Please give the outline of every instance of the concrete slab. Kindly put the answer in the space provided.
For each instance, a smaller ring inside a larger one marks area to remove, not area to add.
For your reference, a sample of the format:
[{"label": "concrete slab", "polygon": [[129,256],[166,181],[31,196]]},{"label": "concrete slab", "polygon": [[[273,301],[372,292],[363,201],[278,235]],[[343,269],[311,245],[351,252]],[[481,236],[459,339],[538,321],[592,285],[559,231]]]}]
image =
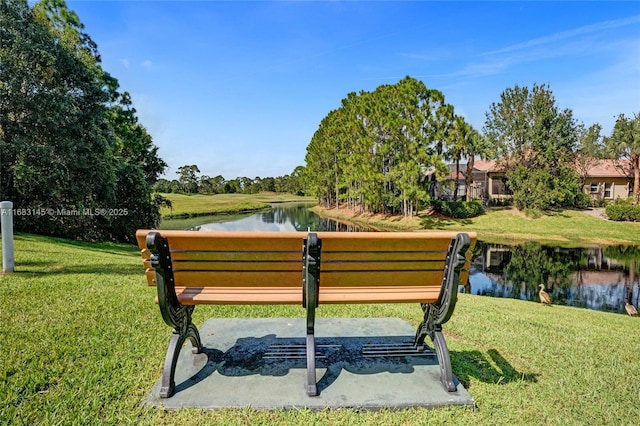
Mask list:
[{"label": "concrete slab", "polygon": [[305,320],[301,318],[216,319],[207,320],[199,330],[206,350],[203,354],[192,355],[190,343],[185,345],[180,355],[176,370],[176,392],[171,398],[163,399],[158,398],[160,382],[155,384],[144,403],[170,409],[176,409],[189,407],[207,409],[252,407],[257,409],[326,408],[353,408],[377,410],[385,408],[430,407],[474,405],[473,399],[456,379],[457,392],[446,392],[440,382],[440,372],[435,352],[428,348],[416,351],[411,344],[415,330],[410,324],[397,318],[316,318],[317,372],[319,396],[313,397],[306,396]]}]

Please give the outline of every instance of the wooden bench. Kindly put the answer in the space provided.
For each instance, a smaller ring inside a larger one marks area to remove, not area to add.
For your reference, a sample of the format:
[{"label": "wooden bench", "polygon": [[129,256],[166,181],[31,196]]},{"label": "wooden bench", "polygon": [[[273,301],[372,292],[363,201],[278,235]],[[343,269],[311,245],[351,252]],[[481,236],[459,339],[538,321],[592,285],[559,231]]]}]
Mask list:
[{"label": "wooden bench", "polygon": [[163,369],[160,397],[170,397],[175,390],[174,375],[178,356],[185,341],[191,340],[194,354],[202,352],[202,345],[198,330],[190,318],[196,304],[301,304],[306,310],[307,393],[311,396],[317,395],[315,363],[315,309],[323,303],[420,303],[425,316],[415,335],[415,346],[421,348],[427,335],[433,341],[441,371],[441,382],[448,391],[455,391],[448,348],[442,333],[442,325],[451,317],[456,301],[458,285],[467,281],[471,250],[476,238],[475,234],[444,232],[420,233],[246,232],[168,231],[139,230],[136,236],[143,256],[148,284],[157,288],[157,299],[163,319],[173,330]]}]

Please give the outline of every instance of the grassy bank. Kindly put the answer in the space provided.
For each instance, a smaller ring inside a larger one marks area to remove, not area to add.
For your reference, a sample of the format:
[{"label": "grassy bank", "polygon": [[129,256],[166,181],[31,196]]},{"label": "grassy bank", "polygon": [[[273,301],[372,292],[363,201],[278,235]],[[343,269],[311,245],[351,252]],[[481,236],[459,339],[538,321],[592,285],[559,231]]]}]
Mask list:
[{"label": "grassy bank", "polygon": [[221,214],[236,214],[244,212],[262,210],[270,207],[271,203],[294,202],[313,202],[315,199],[308,197],[301,197],[289,194],[264,193],[252,194],[221,194],[211,195],[195,194],[191,195],[167,193],[160,194],[169,199],[173,205],[172,209],[162,207],[161,212],[163,219],[180,218]]},{"label": "grassy bank", "polygon": [[[461,424],[634,424],[640,416],[640,362],[637,338],[640,322],[637,318],[561,306],[548,307],[529,302],[461,295],[452,320],[445,325],[454,371],[477,402],[478,410],[456,409],[384,411],[375,413],[346,410],[264,412],[247,409],[210,412],[195,410],[164,411],[139,405],[159,377],[170,333],[153,302],[156,290],[145,285],[139,254],[135,247],[112,244],[88,244],[28,235],[16,235],[16,273],[0,277],[0,339],[0,422],[7,424],[266,424],[347,424],[354,425]],[[317,314],[326,317],[398,317],[417,325],[422,313],[417,305],[321,305]],[[199,325],[209,317],[304,317],[301,306],[197,307],[194,321]]]},{"label": "grassy bank", "polygon": [[631,245],[640,244],[640,223],[627,223],[610,221],[588,215],[581,211],[568,210],[548,213],[534,219],[527,217],[516,209],[508,208],[500,208],[490,209],[478,217],[467,219],[453,219],[424,214],[408,219],[398,216],[366,215],[356,215],[352,212],[344,209],[337,210],[314,207],[313,210],[319,215],[352,222],[385,230],[398,231],[441,230],[478,232],[479,238],[487,242],[518,243],[531,240],[558,245],[570,246],[627,244]]}]

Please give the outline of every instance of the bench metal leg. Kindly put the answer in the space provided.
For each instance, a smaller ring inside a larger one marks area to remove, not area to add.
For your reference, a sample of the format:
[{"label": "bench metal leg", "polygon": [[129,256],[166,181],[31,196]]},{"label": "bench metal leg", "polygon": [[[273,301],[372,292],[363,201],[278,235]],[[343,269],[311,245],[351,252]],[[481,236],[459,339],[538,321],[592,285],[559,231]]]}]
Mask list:
[{"label": "bench metal leg", "polygon": [[179,330],[174,329],[166,355],[161,382],[161,386],[159,394],[160,398],[167,398],[173,395],[175,388],[175,380],[174,380],[177,361],[183,345],[188,338],[193,346],[192,353],[197,354],[202,352],[202,346],[198,330],[192,323],[187,326],[186,333],[182,334]]},{"label": "bench metal leg", "polygon": [[445,339],[441,331],[435,331],[433,339],[441,372],[441,382],[445,389],[450,392],[455,392],[458,388],[453,381],[452,368],[451,366],[450,355]]},{"label": "bench metal leg", "polygon": [[416,333],[415,342],[416,347],[423,347],[426,336],[430,337],[434,345],[441,372],[441,382],[444,388],[450,392],[455,392],[457,388],[453,381],[452,371],[449,350],[443,335],[441,325],[435,323],[434,314],[436,309],[433,305],[427,304],[421,304],[424,311],[424,319],[418,328]]},{"label": "bench metal leg", "polygon": [[319,263],[320,243],[316,234],[310,233],[305,241],[305,244],[303,252],[305,273],[303,279],[303,305],[306,309],[307,314],[306,329],[306,347],[307,375],[306,390],[308,396],[318,396],[316,376],[315,357],[316,348],[315,341],[315,310],[318,306],[319,274]]},{"label": "bench metal leg", "polygon": [[307,376],[306,391],[308,396],[318,396],[317,386],[315,364],[315,337],[313,333],[309,334],[309,332],[306,337],[306,344],[307,366]]},{"label": "bench metal leg", "polygon": [[453,377],[449,350],[443,335],[441,325],[435,323],[436,306],[429,304],[421,304],[424,314],[424,319],[416,331],[415,344],[418,347],[423,347],[426,336],[430,337],[433,343],[436,353],[441,372],[441,376],[440,380],[444,388],[449,392],[454,392],[458,389],[453,381]]}]

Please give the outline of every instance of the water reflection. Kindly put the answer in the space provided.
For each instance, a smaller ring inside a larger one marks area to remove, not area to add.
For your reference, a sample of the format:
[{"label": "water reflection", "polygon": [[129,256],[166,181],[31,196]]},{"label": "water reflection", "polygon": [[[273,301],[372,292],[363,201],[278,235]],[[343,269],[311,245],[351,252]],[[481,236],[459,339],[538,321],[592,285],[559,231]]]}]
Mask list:
[{"label": "water reflection", "polygon": [[350,232],[358,232],[367,231],[368,229],[364,227],[321,217],[309,210],[310,205],[306,205],[298,203],[285,203],[276,205],[270,210],[223,222],[213,222],[191,227],[189,229],[200,230],[233,231],[325,231]]},{"label": "water reflection", "polygon": [[620,313],[624,312],[624,302],[630,300],[636,307],[640,301],[640,287],[638,274],[640,267],[640,247],[631,246],[591,247],[573,249],[545,246],[532,242],[519,246],[496,245],[478,242],[474,254],[474,259],[470,272],[470,283],[464,291],[479,295],[514,298],[538,302],[538,285],[544,284],[547,292],[551,294],[553,303]]},{"label": "water reflection", "polygon": [[[553,303],[614,312],[624,312],[624,303],[626,299],[636,306],[640,305],[640,248],[622,246],[577,248],[573,249],[545,246],[532,242],[519,246],[489,244],[479,241],[475,248],[469,283],[459,289],[471,294],[513,298],[538,302],[538,286],[543,283],[553,299]],[[311,205],[294,203],[277,205],[268,211],[237,216],[221,216],[175,220],[163,222],[161,229],[183,229],[239,231],[326,231],[357,232],[371,230],[358,226],[320,217],[308,209]]]}]

